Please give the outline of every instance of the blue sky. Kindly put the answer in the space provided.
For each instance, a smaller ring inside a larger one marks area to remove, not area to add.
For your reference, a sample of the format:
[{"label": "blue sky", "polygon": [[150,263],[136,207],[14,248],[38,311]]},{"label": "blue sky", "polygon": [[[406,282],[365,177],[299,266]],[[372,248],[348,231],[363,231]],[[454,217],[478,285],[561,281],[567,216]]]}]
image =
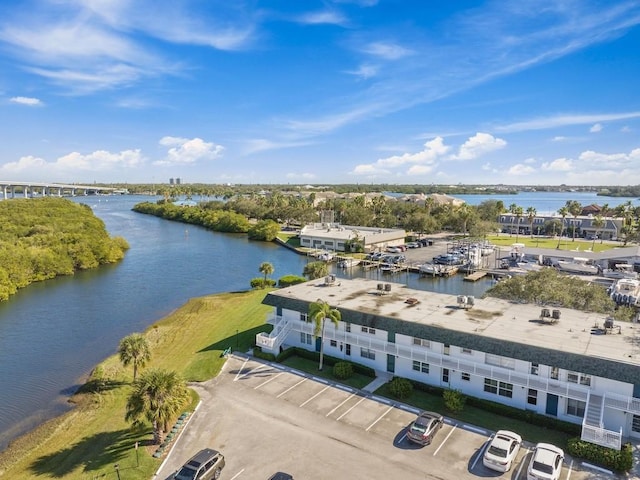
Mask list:
[{"label": "blue sky", "polygon": [[0,107],[1,135],[0,180],[31,181],[161,183],[179,177],[185,183],[326,183],[624,185],[640,183],[640,2],[608,0],[429,1],[371,0],[41,0],[4,2],[0,6]]}]

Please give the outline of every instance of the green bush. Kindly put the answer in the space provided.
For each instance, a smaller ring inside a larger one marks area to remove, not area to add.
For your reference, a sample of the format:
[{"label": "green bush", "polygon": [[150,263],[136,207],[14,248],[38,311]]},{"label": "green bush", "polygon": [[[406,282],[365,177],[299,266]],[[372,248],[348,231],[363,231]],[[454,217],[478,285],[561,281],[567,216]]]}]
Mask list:
[{"label": "green bush", "polygon": [[620,451],[583,441],[577,437],[569,439],[568,444],[568,453],[573,456],[589,461],[620,473],[631,470],[633,463],[632,447],[630,443],[623,444]]},{"label": "green bush", "polygon": [[347,379],[353,376],[354,372],[353,365],[349,362],[339,362],[334,365],[333,370],[333,375],[337,378],[341,380]]},{"label": "green bush", "polygon": [[[293,350],[296,356],[317,362],[319,362],[319,352],[311,351],[298,347],[294,347],[289,350]],[[373,368],[354,363],[352,365],[354,372],[363,375],[373,378],[377,377]],[[334,357],[325,354],[323,358],[323,363],[328,366],[332,366],[339,362],[343,362],[345,360]]]},{"label": "green bush", "polygon": [[392,395],[397,398],[401,400],[408,398],[411,394],[413,390],[413,386],[411,382],[404,378],[398,377],[394,377],[389,384],[389,390]]},{"label": "green bush", "polygon": [[275,280],[271,279],[265,279],[261,277],[258,277],[251,279],[250,284],[252,289],[263,289],[269,287],[275,287],[276,284]]},{"label": "green bush", "polygon": [[253,356],[257,358],[263,359],[269,361],[275,361],[276,358],[274,354],[265,352],[262,351],[261,347],[256,346],[253,350]]},{"label": "green bush", "polygon": [[461,412],[463,409],[466,401],[466,397],[459,390],[447,389],[443,392],[443,397],[445,406],[450,412],[457,413]]},{"label": "green bush", "polygon": [[295,275],[288,275],[281,277],[278,281],[278,286],[281,288],[287,287],[293,285],[306,282],[308,280],[304,277]]}]

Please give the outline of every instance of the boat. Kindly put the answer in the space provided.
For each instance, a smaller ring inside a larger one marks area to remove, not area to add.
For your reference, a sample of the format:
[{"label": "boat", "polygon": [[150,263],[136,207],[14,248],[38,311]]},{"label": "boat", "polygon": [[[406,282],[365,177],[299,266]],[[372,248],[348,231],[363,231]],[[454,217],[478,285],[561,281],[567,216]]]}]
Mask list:
[{"label": "boat", "polygon": [[615,303],[619,305],[637,306],[640,305],[640,280],[638,279],[623,278],[618,280],[610,289],[610,296]]},{"label": "boat", "polygon": [[340,268],[348,268],[359,265],[361,263],[360,259],[359,259],[352,257],[345,257],[347,258],[342,258],[338,261],[337,266]]},{"label": "boat", "polygon": [[636,279],[638,278],[638,273],[634,271],[634,266],[630,264],[624,264],[615,264],[613,268],[605,269],[603,270],[602,275],[607,278],[619,279],[623,278]]},{"label": "boat", "polygon": [[440,275],[441,265],[436,264],[427,262],[419,266],[419,273],[425,275],[430,275],[435,276]]},{"label": "boat", "polygon": [[600,271],[599,266],[588,263],[588,258],[578,257],[574,258],[569,260],[558,260],[556,263],[558,269],[563,272],[568,273],[583,275],[597,275]]},{"label": "boat", "polygon": [[460,265],[463,263],[463,259],[459,256],[454,254],[444,254],[433,257],[433,263],[441,265]]}]

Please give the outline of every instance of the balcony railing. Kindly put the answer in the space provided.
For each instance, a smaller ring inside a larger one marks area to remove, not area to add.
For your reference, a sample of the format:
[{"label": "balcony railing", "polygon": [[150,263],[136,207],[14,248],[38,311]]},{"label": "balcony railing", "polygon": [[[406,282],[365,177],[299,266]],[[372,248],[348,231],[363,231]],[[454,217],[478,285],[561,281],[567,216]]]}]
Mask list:
[{"label": "balcony railing", "polygon": [[601,446],[608,447],[613,449],[620,450],[622,443],[622,429],[618,432],[590,425],[583,422],[581,440],[587,441]]}]

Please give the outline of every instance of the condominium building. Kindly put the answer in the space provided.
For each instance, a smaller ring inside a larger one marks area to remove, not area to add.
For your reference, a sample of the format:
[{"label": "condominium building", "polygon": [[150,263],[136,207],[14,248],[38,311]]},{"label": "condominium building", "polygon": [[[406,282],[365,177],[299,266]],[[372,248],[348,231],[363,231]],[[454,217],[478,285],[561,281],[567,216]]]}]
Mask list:
[{"label": "condominium building", "polygon": [[498,402],[582,425],[582,439],[618,449],[624,437],[640,438],[640,323],[615,323],[604,315],[562,308],[558,309],[511,302],[494,298],[477,298],[442,294],[411,289],[402,284],[360,279],[338,279],[330,277],[272,291],[262,302],[275,308],[269,321],[274,327],[271,332],[258,334],[255,342],[265,351],[275,353],[292,346],[319,351],[320,339],[313,336],[314,324],[308,321],[307,313],[312,302],[325,301],[341,312],[342,319],[337,326],[328,321],[324,329],[324,353],[369,366],[377,370],[429,384],[458,390],[468,395]]}]

